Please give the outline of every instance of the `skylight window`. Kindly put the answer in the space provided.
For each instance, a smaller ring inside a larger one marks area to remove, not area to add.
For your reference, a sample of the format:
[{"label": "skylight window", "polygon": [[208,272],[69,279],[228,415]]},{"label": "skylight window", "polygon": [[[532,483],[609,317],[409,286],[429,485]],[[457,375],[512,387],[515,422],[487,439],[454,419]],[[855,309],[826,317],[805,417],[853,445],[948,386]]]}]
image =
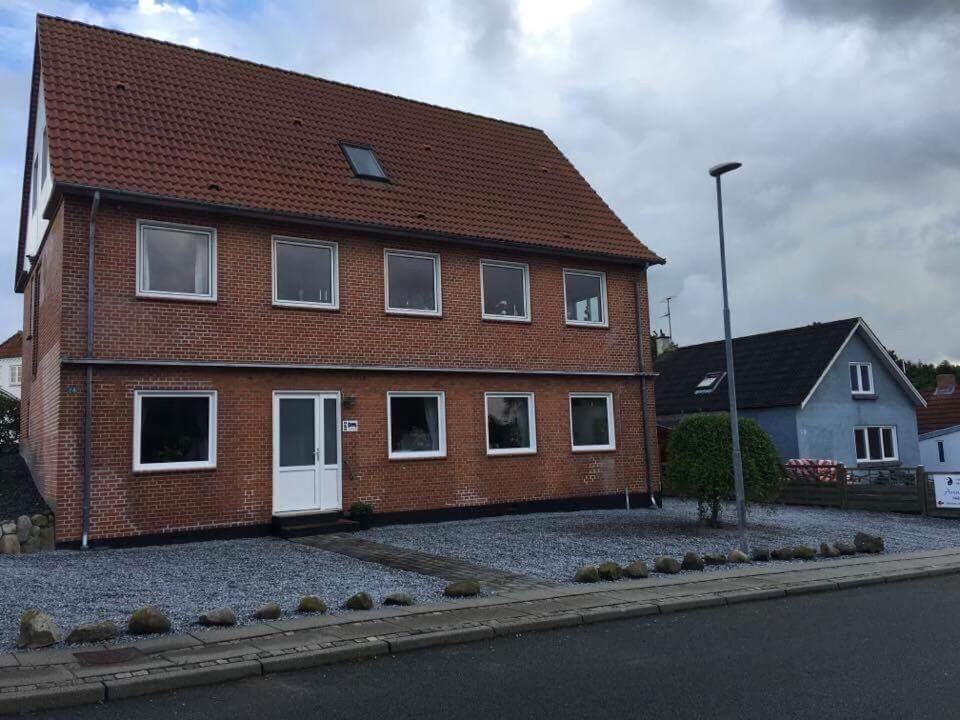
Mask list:
[{"label": "skylight window", "polygon": [[372,148],[361,145],[341,143],[341,146],[353,170],[358,177],[386,181],[390,180],[378,160]]},{"label": "skylight window", "polygon": [[708,394],[713,392],[719,385],[727,373],[720,371],[707,373],[702,380],[697,385],[695,389],[695,394]]}]

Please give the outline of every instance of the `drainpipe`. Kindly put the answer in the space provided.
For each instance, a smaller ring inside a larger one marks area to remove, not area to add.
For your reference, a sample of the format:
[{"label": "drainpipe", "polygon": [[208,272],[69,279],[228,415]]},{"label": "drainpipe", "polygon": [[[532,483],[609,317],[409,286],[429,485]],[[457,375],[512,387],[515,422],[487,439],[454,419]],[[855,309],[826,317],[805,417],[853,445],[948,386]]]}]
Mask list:
[{"label": "drainpipe", "polygon": [[635,287],[637,334],[637,345],[639,361],[641,392],[642,411],[641,415],[647,476],[647,488],[650,507],[658,508],[652,484],[653,472],[653,462],[648,419],[647,403],[648,399],[648,379],[645,374],[647,372],[646,359],[644,348],[644,341],[645,333],[641,314],[642,302],[642,291],[640,282],[636,282]]},{"label": "drainpipe", "polygon": [[[92,465],[92,421],[93,405],[92,401],[93,383],[93,366],[89,363],[86,367],[85,392],[85,405],[83,435],[83,454],[84,458],[82,510],[82,531],[81,548],[87,551],[89,538]],[[100,202],[100,191],[95,191],[93,198],[89,222],[88,239],[87,315],[87,340],[86,355],[88,359],[94,358],[94,270],[95,266],[94,249],[96,229],[96,219]]]}]

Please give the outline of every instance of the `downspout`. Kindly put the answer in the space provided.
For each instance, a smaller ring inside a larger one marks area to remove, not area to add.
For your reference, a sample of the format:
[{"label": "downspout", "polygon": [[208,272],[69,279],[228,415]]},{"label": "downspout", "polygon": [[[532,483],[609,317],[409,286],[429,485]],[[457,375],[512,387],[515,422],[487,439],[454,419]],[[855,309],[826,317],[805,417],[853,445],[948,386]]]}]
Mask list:
[{"label": "downspout", "polygon": [[643,325],[641,312],[642,304],[642,296],[641,283],[636,281],[635,287],[637,334],[637,346],[639,361],[642,411],[641,416],[647,476],[647,488],[650,507],[658,508],[652,483],[653,475],[653,462],[648,419],[648,382],[646,360],[646,355],[644,349],[644,339],[645,333]]},{"label": "downspout", "polygon": [[[83,435],[83,455],[84,459],[82,509],[82,528],[81,549],[88,549],[90,518],[92,466],[92,421],[93,405],[92,401],[93,383],[93,367],[90,363],[86,368],[85,391],[85,405]],[[100,202],[100,191],[95,191],[93,198],[89,222],[88,239],[87,315],[87,340],[86,355],[88,359],[94,358],[94,275],[95,263],[94,250],[96,230],[96,219]]]}]

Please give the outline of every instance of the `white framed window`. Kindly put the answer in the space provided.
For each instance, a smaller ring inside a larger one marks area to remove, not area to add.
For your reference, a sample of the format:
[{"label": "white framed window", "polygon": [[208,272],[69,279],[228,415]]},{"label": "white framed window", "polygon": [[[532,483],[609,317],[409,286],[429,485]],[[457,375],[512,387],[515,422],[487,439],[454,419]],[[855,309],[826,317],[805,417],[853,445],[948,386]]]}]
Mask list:
[{"label": "white framed window", "polygon": [[213,228],[140,220],[137,225],[137,292],[138,296],[193,300],[216,301],[216,232]]},{"label": "white framed window", "polygon": [[571,445],[574,452],[585,452],[615,449],[615,438],[613,404],[613,393],[570,393],[569,398]]},{"label": "white framed window", "polygon": [[217,409],[217,391],[147,391],[135,391],[133,453],[133,470],[141,471],[211,469],[216,467]]},{"label": "white framed window", "polygon": [[273,304],[282,306],[305,307],[324,309],[339,309],[338,284],[338,245],[333,242],[278,236],[272,236],[273,289]]},{"label": "white framed window", "polygon": [[606,278],[605,272],[564,269],[563,271],[566,324],[572,325],[608,327],[607,313]]},{"label": "white framed window", "polygon": [[529,266],[525,263],[519,263],[485,260],[480,260],[481,297],[482,317],[489,320],[525,322],[530,321],[530,303]]},{"label": "white framed window", "polygon": [[872,363],[854,362],[849,364],[851,390],[854,395],[870,395],[874,394],[874,388],[872,367]]},{"label": "white framed window", "polygon": [[487,392],[485,396],[486,440],[488,455],[512,455],[536,453],[536,435],[535,402],[533,393]]},{"label": "white framed window", "polygon": [[21,385],[22,381],[22,364],[16,364],[10,366],[10,384],[16,386]]},{"label": "white framed window", "polygon": [[861,462],[890,461],[895,461],[899,459],[898,452],[896,427],[891,426],[863,426],[854,428],[854,436],[857,460]]},{"label": "white framed window", "polygon": [[438,316],[442,314],[440,259],[439,254],[413,251],[387,249],[384,253],[385,293],[385,309],[387,313]]},{"label": "white framed window", "polygon": [[695,387],[694,394],[711,394],[719,385],[727,373],[724,371],[715,371],[706,374]]},{"label": "white framed window", "polygon": [[388,458],[395,459],[441,458],[446,456],[445,398],[444,392],[387,392],[387,420]]}]

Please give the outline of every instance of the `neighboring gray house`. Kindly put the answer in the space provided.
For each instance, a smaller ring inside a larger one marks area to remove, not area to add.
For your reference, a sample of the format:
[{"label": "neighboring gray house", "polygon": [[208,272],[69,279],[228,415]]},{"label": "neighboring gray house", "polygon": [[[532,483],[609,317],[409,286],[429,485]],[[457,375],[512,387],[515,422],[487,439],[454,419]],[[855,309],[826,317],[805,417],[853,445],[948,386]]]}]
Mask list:
[{"label": "neighboring gray house", "polygon": [[[783,460],[798,458],[834,460],[851,467],[917,466],[921,464],[915,408],[926,404],[863,319],[853,318],[734,339],[734,355],[740,416],[755,419],[772,438]],[[728,411],[728,401],[723,341],[670,350],[657,359],[656,401],[659,425],[674,427],[688,414]]]}]

